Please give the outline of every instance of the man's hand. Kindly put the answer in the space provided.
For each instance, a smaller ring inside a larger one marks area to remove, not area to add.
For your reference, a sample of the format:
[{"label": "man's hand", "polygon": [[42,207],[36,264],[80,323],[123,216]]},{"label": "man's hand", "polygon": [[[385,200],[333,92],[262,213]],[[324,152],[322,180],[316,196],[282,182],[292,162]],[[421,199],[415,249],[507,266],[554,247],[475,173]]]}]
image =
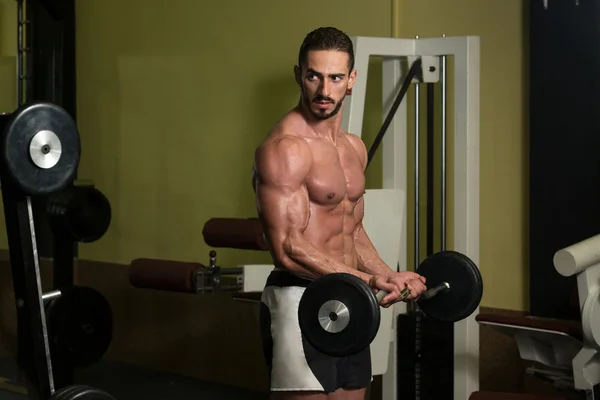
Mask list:
[{"label": "man's hand", "polygon": [[408,288],[410,292],[404,301],[409,301],[418,299],[423,292],[427,290],[426,283],[426,279],[422,276],[410,271],[405,271],[401,272],[394,272],[389,276],[387,281],[395,286],[396,286],[397,290],[401,291],[405,288]]},{"label": "man's hand", "polygon": [[388,281],[386,277],[373,275],[370,279],[369,284],[374,290],[376,294],[380,289],[389,293],[384,297],[380,303],[382,307],[386,308],[390,306],[396,302],[400,300],[401,295],[399,287]]}]

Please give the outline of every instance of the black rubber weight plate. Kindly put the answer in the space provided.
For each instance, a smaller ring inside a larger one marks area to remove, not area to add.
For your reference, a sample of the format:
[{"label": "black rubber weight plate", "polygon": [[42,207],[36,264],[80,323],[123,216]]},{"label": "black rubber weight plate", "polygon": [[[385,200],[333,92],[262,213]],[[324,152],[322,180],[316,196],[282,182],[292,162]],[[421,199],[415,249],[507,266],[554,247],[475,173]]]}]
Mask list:
[{"label": "black rubber weight plate", "polygon": [[93,288],[75,286],[67,290],[59,297],[51,301],[46,311],[50,345],[53,353],[64,359],[68,360],[72,365],[84,367],[98,362],[108,349],[112,340],[113,319],[110,305],[104,296]]},{"label": "black rubber weight plate", "polygon": [[81,393],[88,389],[87,388],[86,386],[78,385],[71,385],[73,386],[68,386],[62,389],[55,393],[51,400],[65,400],[72,399],[74,395],[80,394]]},{"label": "black rubber weight plate", "polygon": [[[319,351],[330,356],[340,357],[356,353],[364,349],[372,342],[376,335],[380,324],[380,307],[371,288],[361,280],[353,275],[342,273],[335,273],[326,275],[312,282],[306,289],[301,299],[298,312],[301,331],[308,342]],[[335,333],[327,332],[319,322],[319,310],[323,304],[330,300],[336,300],[342,303],[348,308],[350,317],[348,324],[342,331]]]},{"label": "black rubber weight plate", "polygon": [[58,391],[52,396],[50,400],[116,400],[113,396],[99,389],[94,388],[82,385],[74,385],[63,388]]},{"label": "black rubber weight plate", "polygon": [[[64,187],[73,181],[80,159],[80,139],[76,124],[68,113],[60,107],[49,103],[36,103],[36,104],[19,107],[12,115],[5,129],[3,139],[3,158],[10,176],[17,185],[28,194],[33,195],[51,193]],[[39,132],[44,130],[53,132],[59,139],[62,147],[59,160],[52,168],[43,169],[34,164],[31,158],[29,149],[32,138]]]},{"label": "black rubber weight plate", "polygon": [[417,269],[417,273],[425,277],[427,287],[431,288],[445,282],[450,283],[450,291],[439,294],[431,299],[420,301],[419,306],[422,311],[433,319],[443,322],[457,322],[471,315],[479,305],[483,294],[483,281],[477,265],[465,255],[455,251],[444,251],[432,255],[423,261]]},{"label": "black rubber weight plate", "polygon": [[111,218],[111,205],[107,198],[97,189],[93,187],[83,187],[73,186],[62,191],[54,193],[50,196],[47,205],[48,221],[54,233],[58,236],[67,239],[85,243],[96,241],[104,235],[110,226]]}]

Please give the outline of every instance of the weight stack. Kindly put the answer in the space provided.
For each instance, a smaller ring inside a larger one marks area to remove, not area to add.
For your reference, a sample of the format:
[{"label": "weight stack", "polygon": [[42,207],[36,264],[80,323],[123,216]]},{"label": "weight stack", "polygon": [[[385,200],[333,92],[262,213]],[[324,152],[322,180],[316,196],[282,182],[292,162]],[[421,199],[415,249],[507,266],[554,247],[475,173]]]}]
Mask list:
[{"label": "weight stack", "polygon": [[397,324],[397,386],[398,400],[436,400],[453,398],[454,366],[454,354],[453,347],[454,337],[453,324],[436,322],[429,319],[420,312],[409,312],[398,317]]}]

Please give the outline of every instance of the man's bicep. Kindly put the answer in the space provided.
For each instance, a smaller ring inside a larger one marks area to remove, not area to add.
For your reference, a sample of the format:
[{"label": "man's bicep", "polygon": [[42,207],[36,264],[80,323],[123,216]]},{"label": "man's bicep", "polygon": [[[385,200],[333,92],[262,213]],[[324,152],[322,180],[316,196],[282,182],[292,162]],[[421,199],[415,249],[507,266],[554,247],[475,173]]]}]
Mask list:
[{"label": "man's bicep", "polygon": [[310,169],[312,159],[310,151],[304,139],[293,137],[284,137],[272,141],[261,147],[257,152],[255,160],[256,172],[256,196],[257,206],[266,236],[273,247],[280,248],[285,240],[294,235],[299,234],[304,230],[308,222],[309,204],[305,183],[305,179]]},{"label": "man's bicep", "polygon": [[262,222],[264,232],[275,251],[281,250],[285,241],[292,236],[302,234],[306,227],[308,222],[310,210],[308,196],[304,187],[293,189],[289,187],[276,185],[258,184],[256,196],[259,215]]}]

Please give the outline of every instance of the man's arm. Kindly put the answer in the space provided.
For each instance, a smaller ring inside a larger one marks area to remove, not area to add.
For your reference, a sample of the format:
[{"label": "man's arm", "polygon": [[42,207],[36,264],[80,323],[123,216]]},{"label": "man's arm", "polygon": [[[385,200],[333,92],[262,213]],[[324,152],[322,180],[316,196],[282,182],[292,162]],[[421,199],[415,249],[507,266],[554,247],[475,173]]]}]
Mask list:
[{"label": "man's arm", "polygon": [[326,274],[340,272],[352,274],[369,283],[371,276],[328,257],[313,246],[304,236],[310,215],[310,205],[307,190],[304,183],[312,164],[312,155],[307,144],[303,139],[290,136],[270,140],[259,147],[255,155],[256,185],[256,197],[258,212],[267,238],[274,256],[286,269],[295,274],[309,279],[313,279]]}]

